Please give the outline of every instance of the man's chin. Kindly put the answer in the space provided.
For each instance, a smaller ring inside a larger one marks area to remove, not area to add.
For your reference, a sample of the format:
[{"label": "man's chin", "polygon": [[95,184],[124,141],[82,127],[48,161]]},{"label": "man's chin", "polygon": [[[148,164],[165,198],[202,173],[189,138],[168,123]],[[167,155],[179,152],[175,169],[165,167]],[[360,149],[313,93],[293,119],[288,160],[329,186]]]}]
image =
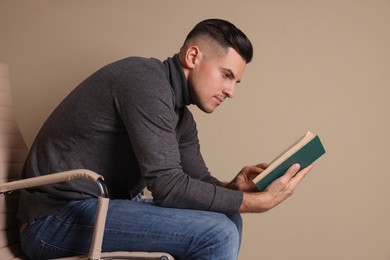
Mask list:
[{"label": "man's chin", "polygon": [[216,108],[217,107],[206,107],[197,105],[198,108],[204,112],[209,114],[214,112]]}]

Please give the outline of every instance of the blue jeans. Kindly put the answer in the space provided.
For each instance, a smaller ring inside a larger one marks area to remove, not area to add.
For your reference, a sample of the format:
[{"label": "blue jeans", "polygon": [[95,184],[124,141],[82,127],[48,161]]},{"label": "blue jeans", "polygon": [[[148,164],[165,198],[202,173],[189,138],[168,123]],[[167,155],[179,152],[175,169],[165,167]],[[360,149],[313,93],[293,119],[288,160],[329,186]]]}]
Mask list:
[{"label": "blue jeans", "polygon": [[[242,220],[239,214],[229,217],[220,213],[185,209],[165,208],[154,205],[146,200],[111,200],[109,206],[102,250],[107,251],[162,251],[170,253],[177,259],[221,259],[228,260],[237,258],[241,241],[242,225]],[[30,221],[27,226],[21,233],[21,243],[24,253],[31,259],[47,259],[78,255],[87,255],[90,246],[96,212],[97,199],[89,199],[81,201],[73,201],[60,210],[46,217]]]}]

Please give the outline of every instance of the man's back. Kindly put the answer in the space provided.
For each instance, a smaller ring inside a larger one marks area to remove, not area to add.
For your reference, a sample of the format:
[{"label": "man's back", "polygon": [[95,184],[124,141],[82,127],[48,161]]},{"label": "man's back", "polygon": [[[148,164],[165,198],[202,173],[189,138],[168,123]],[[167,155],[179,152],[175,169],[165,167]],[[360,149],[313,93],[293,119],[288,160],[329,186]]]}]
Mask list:
[{"label": "man's back", "polygon": [[[72,169],[85,168],[98,172],[105,177],[112,198],[130,198],[135,196],[145,187],[140,175],[138,165],[126,127],[123,121],[123,115],[120,102],[125,102],[121,93],[126,92],[141,104],[143,101],[139,89],[142,85],[132,83],[140,78],[148,79],[150,70],[161,71],[161,81],[168,82],[165,75],[163,63],[154,59],[132,58],[127,58],[108,65],[97,71],[85,80],[67,96],[64,100],[53,112],[42,127],[32,147],[24,168],[24,178]],[[54,204],[50,200],[55,197],[60,203],[65,200],[80,199],[97,195],[96,187],[80,181],[40,188],[51,195],[37,193],[33,196],[40,196],[40,206],[45,203]],[[160,84],[162,89],[158,92],[166,93],[172,97],[172,91],[167,91],[167,84]],[[39,207],[29,207],[33,211],[38,210],[33,215],[47,214],[47,212],[39,212],[42,207],[37,205]],[[151,88],[157,85],[149,85],[148,91],[158,91]]]}]

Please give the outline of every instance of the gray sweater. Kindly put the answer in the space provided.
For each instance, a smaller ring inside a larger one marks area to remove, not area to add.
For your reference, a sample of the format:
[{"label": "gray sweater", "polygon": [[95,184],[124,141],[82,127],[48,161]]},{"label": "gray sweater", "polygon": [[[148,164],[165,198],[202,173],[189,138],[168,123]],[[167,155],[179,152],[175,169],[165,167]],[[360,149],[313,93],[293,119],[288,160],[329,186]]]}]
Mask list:
[{"label": "gray sweater", "polygon": [[[104,176],[111,199],[131,199],[143,190],[146,184],[151,193],[156,204],[165,207],[187,208],[214,211],[230,214],[236,214],[242,201],[242,192],[221,188],[217,179],[211,176],[201,156],[196,125],[192,115],[186,106],[192,103],[186,79],[177,55],[162,62],[156,59],[148,59],[137,57],[126,58],[105,66],[90,76],[71,92],[49,117],[40,130],[32,146],[23,171],[24,178],[73,169],[84,168],[94,171]],[[70,201],[97,197],[98,191],[94,185],[81,180],[41,187],[22,191],[18,215],[23,220],[39,218],[50,214]]]}]

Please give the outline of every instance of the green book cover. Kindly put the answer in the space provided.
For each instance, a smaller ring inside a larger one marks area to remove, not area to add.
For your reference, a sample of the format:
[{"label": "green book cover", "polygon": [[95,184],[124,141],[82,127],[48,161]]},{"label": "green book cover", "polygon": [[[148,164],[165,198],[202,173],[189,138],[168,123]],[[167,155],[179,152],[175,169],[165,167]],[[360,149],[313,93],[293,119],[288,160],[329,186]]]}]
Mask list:
[{"label": "green book cover", "polygon": [[[325,153],[325,150],[321,142],[319,137],[316,135],[308,142],[291,155],[289,156],[264,177],[261,177],[262,173],[259,176],[259,180],[257,182],[256,178],[254,181],[259,191],[264,191],[268,185],[272,183],[276,179],[280,177],[287,171],[289,167],[296,163],[299,163],[302,169],[310,165]],[[310,132],[307,134],[311,134]]]}]

